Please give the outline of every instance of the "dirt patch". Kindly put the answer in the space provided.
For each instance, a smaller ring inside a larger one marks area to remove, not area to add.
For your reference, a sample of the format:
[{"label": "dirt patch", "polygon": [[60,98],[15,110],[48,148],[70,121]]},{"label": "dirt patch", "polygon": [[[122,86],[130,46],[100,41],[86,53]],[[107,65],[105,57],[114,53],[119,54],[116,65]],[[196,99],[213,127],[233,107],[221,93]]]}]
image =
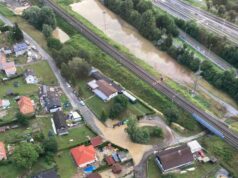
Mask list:
[{"label": "dirt patch", "polygon": [[56,28],[53,32],[52,34],[54,38],[58,39],[58,41],[59,39],[61,43],[64,43],[70,39],[70,38],[64,31],[57,27]]},{"label": "dirt patch", "polygon": [[17,15],[22,15],[23,11],[31,6],[24,6],[22,7],[17,7],[14,9],[14,13]]}]

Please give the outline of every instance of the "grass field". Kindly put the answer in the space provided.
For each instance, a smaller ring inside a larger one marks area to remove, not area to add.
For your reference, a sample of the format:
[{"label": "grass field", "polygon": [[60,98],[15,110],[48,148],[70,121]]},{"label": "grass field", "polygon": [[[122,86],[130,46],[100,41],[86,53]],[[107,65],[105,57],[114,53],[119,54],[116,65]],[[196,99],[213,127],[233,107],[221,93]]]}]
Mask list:
[{"label": "grass field", "polygon": [[48,62],[43,60],[43,61],[36,62],[24,67],[26,69],[32,69],[35,73],[35,74],[38,78],[40,82],[41,83],[47,85],[53,85],[53,86],[58,84],[57,80],[48,63]]},{"label": "grass field", "polygon": [[147,166],[148,178],[160,178],[161,174],[159,169],[157,165],[156,164],[155,159],[154,161],[155,157],[153,156],[149,157],[149,158],[147,162]]},{"label": "grass field", "polygon": [[73,159],[72,158],[71,154],[70,154],[69,150],[64,151],[60,152],[55,156],[55,160],[57,165],[57,171],[59,174],[61,178],[69,178],[73,176],[73,175],[77,173],[77,169]]}]

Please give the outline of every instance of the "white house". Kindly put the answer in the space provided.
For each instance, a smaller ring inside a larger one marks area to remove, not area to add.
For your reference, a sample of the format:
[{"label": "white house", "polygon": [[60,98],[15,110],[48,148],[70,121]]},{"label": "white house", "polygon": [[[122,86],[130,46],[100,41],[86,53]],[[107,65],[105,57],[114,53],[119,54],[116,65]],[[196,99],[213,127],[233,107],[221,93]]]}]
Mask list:
[{"label": "white house", "polygon": [[74,111],[73,111],[69,113],[69,117],[72,121],[77,122],[82,120],[82,118],[79,114],[78,112]]},{"label": "white house", "polygon": [[0,108],[6,109],[6,108],[10,106],[10,101],[5,99],[1,100],[0,98]]},{"label": "white house", "polygon": [[27,69],[24,74],[25,80],[27,84],[37,84],[38,82],[38,80],[33,71],[29,69]]}]

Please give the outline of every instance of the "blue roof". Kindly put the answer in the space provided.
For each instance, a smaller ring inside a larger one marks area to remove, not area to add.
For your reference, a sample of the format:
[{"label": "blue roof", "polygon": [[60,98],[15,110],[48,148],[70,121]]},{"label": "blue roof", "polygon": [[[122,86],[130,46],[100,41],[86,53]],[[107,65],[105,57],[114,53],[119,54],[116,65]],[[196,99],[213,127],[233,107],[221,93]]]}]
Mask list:
[{"label": "blue roof", "polygon": [[26,50],[28,47],[26,43],[18,43],[13,46],[14,50],[14,52],[18,52],[24,50]]},{"label": "blue roof", "polygon": [[103,100],[107,100],[108,97],[102,92],[100,90],[96,89],[92,91],[97,95],[97,96]]}]

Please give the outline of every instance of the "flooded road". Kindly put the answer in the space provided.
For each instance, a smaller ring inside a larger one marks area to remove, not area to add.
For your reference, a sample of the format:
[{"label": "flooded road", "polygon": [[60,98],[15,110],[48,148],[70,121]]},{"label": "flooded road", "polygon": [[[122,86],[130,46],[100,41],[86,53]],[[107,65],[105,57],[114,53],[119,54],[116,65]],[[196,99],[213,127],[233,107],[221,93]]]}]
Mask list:
[{"label": "flooded road", "polygon": [[129,52],[133,54],[137,57],[141,59],[154,68],[160,73],[178,82],[183,83],[193,83],[192,77],[192,73],[187,70],[183,67],[178,64],[170,57],[165,53],[160,51],[149,41],[144,38],[138,33],[136,29],[129,25],[123,20],[111,12],[105,7],[97,0],[82,0],[81,2],[72,4],[70,5],[73,11],[77,12],[88,20],[98,28],[103,31],[106,35],[115,41],[126,47],[129,51]]}]

